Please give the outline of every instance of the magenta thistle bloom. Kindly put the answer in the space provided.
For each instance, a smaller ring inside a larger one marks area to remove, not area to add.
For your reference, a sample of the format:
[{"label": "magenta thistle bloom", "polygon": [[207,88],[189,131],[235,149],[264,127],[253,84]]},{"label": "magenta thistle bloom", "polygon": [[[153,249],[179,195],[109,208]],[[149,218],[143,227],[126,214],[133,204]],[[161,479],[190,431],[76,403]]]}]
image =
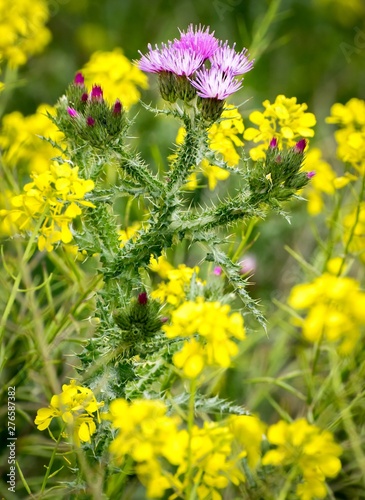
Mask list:
[{"label": "magenta thistle bloom", "polygon": [[269,147],[273,149],[277,147],[278,143],[277,139],[274,137],[273,137],[270,142]]},{"label": "magenta thistle bloom", "polygon": [[82,73],[80,72],[78,72],[75,76],[74,80],[74,84],[80,86],[84,86],[84,77]]},{"label": "magenta thistle bloom", "polygon": [[86,122],[88,126],[93,127],[95,124],[95,119],[90,116],[88,116],[86,120]]},{"label": "magenta thistle bloom", "polygon": [[90,95],[91,100],[96,101],[102,101],[103,99],[103,92],[101,87],[97,85],[94,85],[92,88]]},{"label": "magenta thistle bloom", "polygon": [[313,178],[316,174],[316,172],[314,171],[308,171],[307,174],[306,173],[308,179],[309,179]]},{"label": "magenta thistle bloom", "polygon": [[67,107],[67,113],[73,118],[77,118],[79,115],[77,111],[73,108],[71,107]]},{"label": "magenta thistle bloom", "polygon": [[86,92],[84,92],[81,97],[81,101],[83,102],[87,102],[89,97],[88,93]]},{"label": "magenta thistle bloom", "polygon": [[227,40],[223,45],[222,41],[216,51],[215,51],[210,58],[211,65],[218,68],[222,71],[225,72],[229,71],[235,76],[243,74],[249,71],[253,68],[253,59],[251,62],[248,58],[247,53],[247,49],[244,48],[241,52],[237,53],[235,50],[235,42],[232,48],[229,46]]},{"label": "magenta thistle bloom", "polygon": [[194,80],[190,80],[192,85],[197,89],[197,95],[203,98],[208,98],[212,99],[223,100],[241,88],[243,82],[237,81],[230,72],[222,72],[219,68],[213,67],[209,69],[203,68],[196,72]]},{"label": "magenta thistle bloom", "polygon": [[112,113],[115,115],[117,115],[121,114],[122,110],[122,105],[119,99],[116,99],[115,103],[114,104],[112,109]]},{"label": "magenta thistle bloom", "polygon": [[165,71],[169,71],[179,76],[190,76],[201,67],[204,62],[204,58],[202,54],[185,49],[177,48],[172,46],[164,48],[161,55],[161,60]]},{"label": "magenta thistle bloom", "polygon": [[173,47],[179,49],[187,50],[199,55],[200,55],[205,59],[209,58],[216,51],[218,47],[218,40],[213,36],[214,32],[209,34],[209,26],[204,31],[204,27],[199,26],[194,28],[193,24],[190,24],[186,32],[182,32],[180,29],[180,40],[175,39],[173,43]]},{"label": "magenta thistle bloom", "polygon": [[143,71],[151,73],[159,73],[165,70],[162,63],[161,58],[161,51],[156,44],[155,49],[153,49],[151,44],[148,44],[148,48],[149,50],[148,54],[144,55],[139,51],[141,58],[138,64],[139,68]]},{"label": "magenta thistle bloom", "polygon": [[305,139],[300,139],[296,144],[293,149],[295,153],[303,153],[303,152],[305,148],[307,143]]}]

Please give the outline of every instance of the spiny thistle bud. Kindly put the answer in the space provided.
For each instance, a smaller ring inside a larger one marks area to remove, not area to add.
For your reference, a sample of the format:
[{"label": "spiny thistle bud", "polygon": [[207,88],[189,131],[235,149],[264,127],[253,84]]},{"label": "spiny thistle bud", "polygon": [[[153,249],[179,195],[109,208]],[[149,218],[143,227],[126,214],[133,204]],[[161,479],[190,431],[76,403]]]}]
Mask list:
[{"label": "spiny thistle bud", "polygon": [[274,137],[273,137],[270,142],[269,147],[272,148],[277,148],[278,146],[278,142],[276,138]]},{"label": "spiny thistle bud", "polygon": [[200,110],[202,118],[207,121],[208,124],[212,124],[219,119],[222,113],[224,108],[225,100],[221,100],[213,98],[204,98],[198,97],[197,101],[198,107]]},{"label": "spiny thistle bud", "polygon": [[103,92],[101,86],[97,85],[93,85],[92,89],[90,93],[90,99],[93,101],[103,102]]},{"label": "spiny thistle bud", "polygon": [[122,109],[123,109],[122,105],[119,99],[116,99],[116,100],[113,106],[112,111],[114,115],[120,115],[122,113]]},{"label": "spiny thistle bud", "polygon": [[148,301],[148,297],[146,292],[143,292],[138,295],[138,303],[141,305],[146,305]]},{"label": "spiny thistle bud", "polygon": [[94,118],[90,116],[88,116],[86,120],[86,124],[91,127],[93,127],[95,124],[96,123]]},{"label": "spiny thistle bud", "polygon": [[316,174],[316,172],[314,171],[309,171],[308,173],[307,171],[307,175],[306,173],[308,179],[309,179],[313,178]]},{"label": "spiny thistle bud", "polygon": [[77,118],[79,115],[77,111],[73,108],[71,107],[67,107],[67,113],[73,118]]},{"label": "spiny thistle bud", "polygon": [[89,96],[87,92],[84,92],[81,96],[81,102],[83,102],[84,103],[88,101]]},{"label": "spiny thistle bud", "polygon": [[162,98],[167,101],[172,103],[176,102],[177,98],[178,98],[176,86],[175,75],[168,71],[164,71],[159,74],[159,90]]},{"label": "spiny thistle bud", "polygon": [[305,139],[300,139],[296,144],[293,149],[295,153],[303,153],[307,143]]}]

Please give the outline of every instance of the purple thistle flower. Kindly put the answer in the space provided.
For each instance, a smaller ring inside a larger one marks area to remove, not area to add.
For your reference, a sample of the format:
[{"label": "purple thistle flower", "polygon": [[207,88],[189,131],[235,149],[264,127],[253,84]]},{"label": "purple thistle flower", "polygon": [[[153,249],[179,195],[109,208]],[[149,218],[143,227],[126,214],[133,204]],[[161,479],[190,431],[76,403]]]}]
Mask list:
[{"label": "purple thistle flower", "polygon": [[81,97],[81,102],[87,102],[89,97],[88,93],[86,92],[84,92]]},{"label": "purple thistle flower", "polygon": [[82,73],[80,72],[78,72],[75,76],[74,80],[74,84],[80,86],[84,86],[84,77]]},{"label": "purple thistle flower", "polygon": [[88,116],[86,120],[87,127],[88,126],[93,127],[95,124],[95,119],[90,116]]},{"label": "purple thistle flower", "polygon": [[190,76],[201,67],[204,62],[204,58],[203,55],[196,52],[192,52],[191,50],[180,48],[176,48],[171,46],[164,48],[161,54],[161,61],[163,65],[165,71],[169,71],[179,76],[184,76],[188,77]]},{"label": "purple thistle flower", "polygon": [[150,73],[159,73],[165,70],[161,61],[161,48],[160,50],[156,44],[154,50],[151,44],[148,44],[149,53],[144,56],[140,50],[139,52],[142,58],[138,61],[138,65],[141,70]]},{"label": "purple thistle flower", "polygon": [[251,62],[248,58],[247,54],[247,50],[245,47],[241,52],[237,53],[235,50],[235,42],[232,48],[228,45],[228,41],[225,42],[220,42],[219,46],[209,59],[211,63],[212,67],[216,67],[225,72],[229,71],[235,76],[243,74],[249,71],[253,68],[253,59]]},{"label": "purple thistle flower", "polygon": [[313,178],[316,174],[316,172],[314,171],[308,171],[306,175],[308,179],[309,179]]},{"label": "purple thistle flower", "polygon": [[278,146],[278,142],[276,138],[274,137],[273,137],[270,142],[269,147],[273,149],[277,147]]},{"label": "purple thistle flower", "polygon": [[102,101],[103,99],[103,92],[101,87],[97,85],[93,85],[92,89],[90,93],[90,97],[92,101]]},{"label": "purple thistle flower", "polygon": [[73,108],[71,107],[67,107],[67,112],[69,115],[69,116],[73,118],[77,118],[79,115],[77,111]]},{"label": "purple thistle flower", "polygon": [[293,149],[295,153],[303,153],[303,152],[305,148],[307,143],[305,139],[300,139],[296,144]]},{"label": "purple thistle flower", "polygon": [[213,67],[209,69],[203,68],[196,72],[195,79],[190,80],[192,85],[197,89],[197,95],[204,98],[223,100],[241,88],[242,82],[235,79],[233,75],[229,72],[222,72],[219,68]]},{"label": "purple thistle flower", "polygon": [[187,50],[192,52],[203,57],[204,60],[210,57],[217,50],[218,46],[218,40],[213,36],[214,32],[209,34],[209,27],[205,28],[204,26],[195,27],[191,23],[185,33],[180,30],[180,40],[175,39],[173,43],[173,47],[178,49]]}]

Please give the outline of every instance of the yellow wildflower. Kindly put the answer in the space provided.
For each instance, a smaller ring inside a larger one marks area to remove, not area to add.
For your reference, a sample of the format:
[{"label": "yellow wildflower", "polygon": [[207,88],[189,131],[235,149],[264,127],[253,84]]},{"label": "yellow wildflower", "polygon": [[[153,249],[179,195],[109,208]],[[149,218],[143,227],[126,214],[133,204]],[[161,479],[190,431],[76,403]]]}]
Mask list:
[{"label": "yellow wildflower", "polygon": [[[199,267],[190,268],[184,264],[180,264],[177,269],[173,268],[165,270],[167,281],[159,283],[156,289],[151,294],[152,298],[156,299],[162,302],[166,302],[171,305],[177,306],[185,300],[186,294],[190,288],[190,285],[193,278],[199,271]],[[202,284],[201,280],[196,280],[197,284]],[[161,263],[159,264],[160,274],[162,268]],[[166,264],[164,264],[165,268],[166,269]]]},{"label": "yellow wildflower", "polygon": [[47,113],[54,114],[54,108],[45,104],[41,104],[37,109],[35,114],[27,116],[23,116],[20,112],[16,111],[4,116],[0,133],[0,146],[2,150],[2,159],[5,164],[12,168],[17,168],[18,172],[22,167],[27,172],[31,171],[39,174],[49,169],[49,163],[51,158],[60,155],[60,151],[53,148],[49,142],[43,140],[38,136],[48,138],[60,144],[64,137],[53,122],[48,118]]},{"label": "yellow wildflower", "polygon": [[273,138],[277,139],[278,148],[289,148],[295,145],[299,139],[303,138],[313,137],[314,135],[312,128],[316,123],[315,114],[306,112],[307,108],[307,104],[297,104],[296,97],[288,98],[283,95],[278,95],[274,103],[270,103],[268,99],[263,102],[264,112],[256,111],[252,112],[249,117],[252,123],[258,125],[258,129],[254,128],[249,128],[244,131],[244,139],[260,144],[250,150],[250,155],[253,160],[265,159],[265,151]]},{"label": "yellow wildflower", "polygon": [[132,225],[127,227],[126,229],[122,230],[119,231],[119,236],[118,240],[122,243],[120,243],[120,248],[123,248],[125,244],[128,240],[133,239],[137,236],[137,232],[141,229],[141,223],[137,221],[134,221]]},{"label": "yellow wildflower", "polygon": [[154,272],[158,273],[161,278],[166,279],[168,276],[168,272],[175,268],[173,268],[173,267],[168,261],[164,255],[160,255],[156,260],[152,255],[151,257],[149,265],[150,270]]},{"label": "yellow wildflower", "polygon": [[265,431],[266,425],[255,415],[236,415],[230,417],[229,422],[230,427],[236,439],[247,452],[247,458],[248,464],[251,468],[255,468],[257,466],[261,456],[261,445]]},{"label": "yellow wildflower", "polygon": [[80,206],[95,207],[92,203],[83,199],[86,193],[94,189],[94,182],[90,180],[85,180],[78,177],[78,167],[71,167],[68,163],[56,164],[51,165],[49,170],[39,174],[32,174],[33,181],[24,186],[24,194],[15,196],[11,199],[12,209],[8,210],[1,210],[0,214],[11,227],[20,231],[33,231],[39,219],[44,216],[44,220],[39,230],[38,243],[39,250],[52,251],[57,242],[70,243],[73,237],[70,228],[71,221],[82,213]]},{"label": "yellow wildflower", "polygon": [[174,354],[173,361],[175,365],[183,370],[185,377],[194,378],[200,374],[205,366],[218,366],[227,368],[231,365],[231,360],[238,352],[238,346],[232,339],[244,340],[245,336],[242,315],[236,312],[230,315],[230,305],[223,305],[218,302],[205,302],[200,297],[196,302],[188,301],[172,312],[171,324],[162,326],[168,338],[183,337],[193,337],[184,343],[181,351]]},{"label": "yellow wildflower", "polygon": [[62,393],[52,396],[49,408],[39,408],[35,421],[37,428],[42,431],[48,428],[54,418],[59,418],[73,430],[73,440],[76,445],[80,447],[80,442],[90,442],[92,437],[96,430],[95,418],[94,413],[97,413],[97,420],[100,424],[100,419],[98,410],[105,403],[97,401],[93,393],[90,389],[77,385],[75,380],[71,380],[70,384],[64,384],[62,387]]},{"label": "yellow wildflower", "polygon": [[360,325],[365,325],[365,293],[361,292],[357,280],[347,277],[338,277],[326,272],[310,283],[296,285],[292,290],[288,300],[289,305],[296,309],[308,309],[308,314],[301,322],[304,337],[312,342],[317,342],[323,337],[332,342],[342,341],[339,347],[340,352],[345,354],[353,350],[360,335]]},{"label": "yellow wildflower", "polygon": [[327,122],[339,125],[340,129],[335,132],[335,138],[338,145],[337,150],[337,157],[343,161],[349,163],[362,174],[365,172],[365,101],[360,99],[352,98],[344,105],[336,102],[331,109],[331,116],[326,119]]},{"label": "yellow wildflower", "polygon": [[330,432],[324,431],[318,427],[310,424],[304,419],[300,419],[292,423],[281,421],[269,427],[267,434],[267,438],[270,443],[276,445],[276,449],[269,450],[262,459],[262,465],[271,465],[284,467],[289,465],[298,468],[304,480],[303,484],[299,484],[296,491],[301,500],[311,500],[315,498],[324,498],[326,491],[324,484],[327,477],[335,477],[341,469],[341,463],[339,457],[342,451],[341,447],[335,443],[333,436]]},{"label": "yellow wildflower", "polygon": [[11,4],[4,0],[0,0],[0,59],[8,60],[10,67],[17,67],[26,63],[27,59],[31,56],[42,51],[51,39],[51,35],[49,30],[45,26],[49,18],[48,2],[45,0],[12,0]]},{"label": "yellow wildflower", "polygon": [[311,182],[307,186],[306,191],[306,195],[308,199],[308,203],[307,207],[309,214],[316,216],[323,211],[324,205],[323,195],[327,195],[331,196],[335,193],[336,189],[340,189],[347,185],[351,181],[356,180],[356,177],[347,172],[342,176],[336,177],[336,174],[329,163],[322,159],[320,148],[311,148],[306,154],[304,164],[304,170],[310,172],[315,172],[315,175],[311,178]]},{"label": "yellow wildflower", "polygon": [[138,87],[143,89],[148,88],[148,78],[142,71],[125,56],[121,48],[116,48],[112,51],[108,52],[98,51],[93,54],[90,59],[81,70],[85,78],[85,83],[90,89],[94,83],[99,85],[103,88],[104,97],[110,104],[114,103],[119,98],[125,108],[129,108],[134,104],[139,101],[141,95]]}]

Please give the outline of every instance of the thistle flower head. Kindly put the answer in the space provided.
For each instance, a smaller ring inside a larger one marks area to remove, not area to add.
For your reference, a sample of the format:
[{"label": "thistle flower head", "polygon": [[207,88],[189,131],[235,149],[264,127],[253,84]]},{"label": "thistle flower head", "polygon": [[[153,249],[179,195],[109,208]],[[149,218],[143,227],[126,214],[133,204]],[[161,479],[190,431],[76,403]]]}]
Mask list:
[{"label": "thistle flower head", "polygon": [[102,88],[98,85],[93,85],[92,89],[90,93],[90,97],[92,101],[100,101],[100,103],[103,99],[103,93]]},{"label": "thistle flower head", "polygon": [[295,153],[303,153],[304,150],[307,144],[306,140],[304,138],[300,140],[295,144],[295,145],[293,149]]},{"label": "thistle flower head", "polygon": [[122,105],[119,99],[117,99],[114,104],[112,110],[112,111],[114,115],[120,115],[122,111]]},{"label": "thistle flower head", "polygon": [[71,107],[67,107],[67,112],[69,115],[69,116],[73,118],[77,118],[79,115],[77,111],[73,108]]},{"label": "thistle flower head", "polygon": [[274,148],[278,147],[278,143],[277,138],[273,137],[270,142],[269,145],[270,148],[274,149]]},{"label": "thistle flower head", "polygon": [[224,72],[215,66],[209,69],[203,68],[196,72],[194,80],[191,80],[191,84],[197,89],[197,95],[203,98],[208,98],[212,99],[223,100],[241,88],[242,82],[235,79],[233,74],[230,71]]},{"label": "thistle flower head", "polygon": [[209,58],[212,66],[217,68],[224,72],[231,72],[233,76],[241,75],[249,71],[253,68],[253,60],[249,61],[247,54],[247,50],[245,47],[241,52],[237,53],[235,50],[235,43],[232,48],[228,45],[228,41],[224,42],[220,42],[219,46],[215,52]]},{"label": "thistle flower head", "polygon": [[93,117],[89,116],[88,116],[86,120],[86,122],[87,126],[92,127],[95,125],[95,119]]},{"label": "thistle flower head", "polygon": [[141,57],[138,63],[139,68],[143,71],[150,73],[161,73],[164,69],[163,64],[161,60],[161,48],[160,50],[156,44],[154,50],[151,44],[148,44],[148,48],[149,52],[144,56],[140,50],[139,53]]},{"label": "thistle flower head", "polygon": [[208,58],[218,49],[218,40],[214,36],[214,32],[209,34],[209,27],[205,28],[204,26],[194,27],[194,25],[190,24],[186,32],[180,30],[180,40],[175,39],[173,43],[173,47],[179,49],[186,50],[194,54],[202,56],[203,60]]}]

